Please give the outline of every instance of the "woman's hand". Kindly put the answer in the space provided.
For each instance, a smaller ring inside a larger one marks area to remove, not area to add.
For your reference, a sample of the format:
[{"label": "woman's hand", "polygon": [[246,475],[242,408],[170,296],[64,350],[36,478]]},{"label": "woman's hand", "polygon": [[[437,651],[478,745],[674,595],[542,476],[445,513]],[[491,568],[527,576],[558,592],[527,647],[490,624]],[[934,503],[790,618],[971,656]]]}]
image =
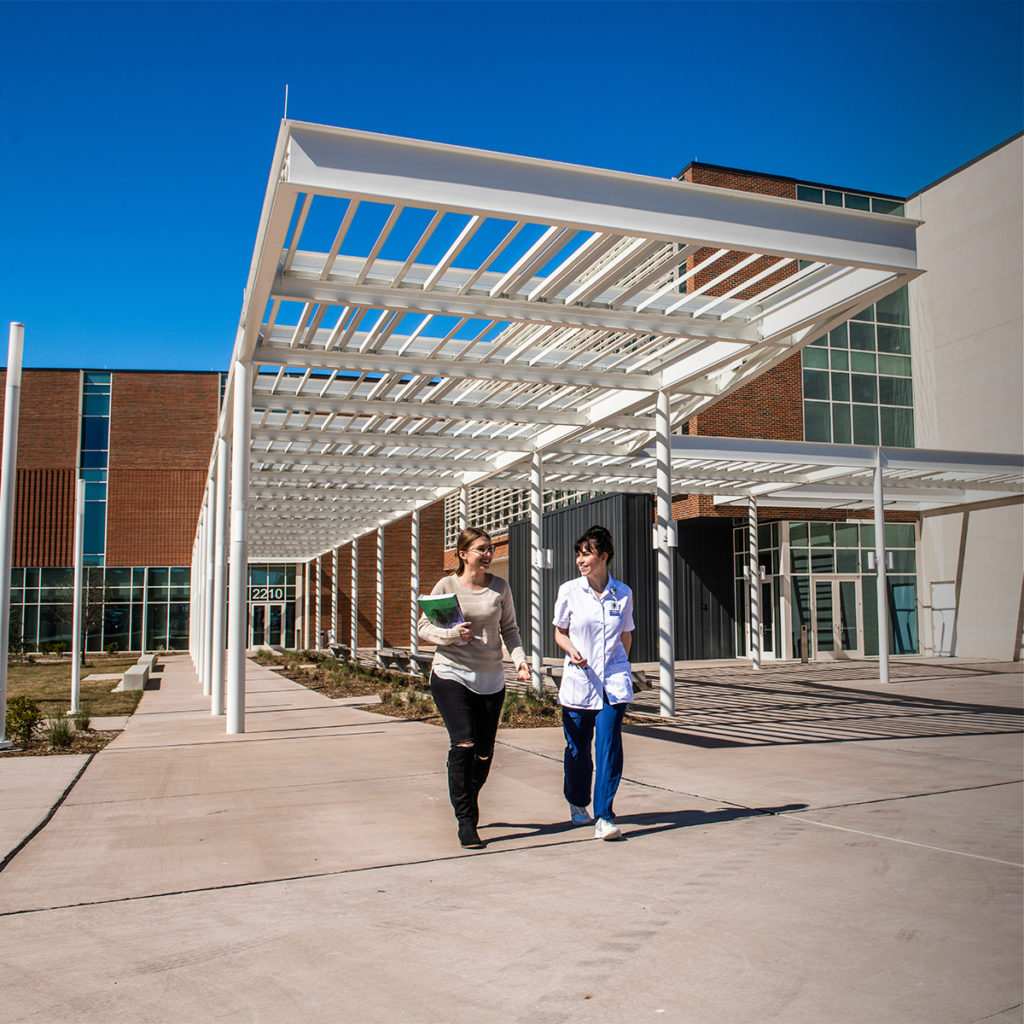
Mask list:
[{"label": "woman's hand", "polygon": [[459,642],[467,642],[471,640],[473,635],[469,622],[465,622],[459,625]]},{"label": "woman's hand", "polygon": [[522,682],[528,682],[532,681],[532,672],[529,664],[525,663],[520,664],[516,673],[516,680]]},{"label": "woman's hand", "polygon": [[588,659],[582,655],[576,650],[567,651],[571,664],[580,668],[585,668],[588,663]]}]

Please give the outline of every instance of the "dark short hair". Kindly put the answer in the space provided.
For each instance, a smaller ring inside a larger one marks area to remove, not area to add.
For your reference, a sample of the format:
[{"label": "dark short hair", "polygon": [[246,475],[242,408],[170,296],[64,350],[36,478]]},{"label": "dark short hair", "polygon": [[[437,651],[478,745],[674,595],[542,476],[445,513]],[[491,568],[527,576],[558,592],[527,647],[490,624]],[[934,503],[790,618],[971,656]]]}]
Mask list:
[{"label": "dark short hair", "polygon": [[614,547],[610,532],[602,526],[590,526],[576,542],[574,549],[577,554],[583,551],[592,551],[598,554],[607,554],[609,563],[614,555]]}]

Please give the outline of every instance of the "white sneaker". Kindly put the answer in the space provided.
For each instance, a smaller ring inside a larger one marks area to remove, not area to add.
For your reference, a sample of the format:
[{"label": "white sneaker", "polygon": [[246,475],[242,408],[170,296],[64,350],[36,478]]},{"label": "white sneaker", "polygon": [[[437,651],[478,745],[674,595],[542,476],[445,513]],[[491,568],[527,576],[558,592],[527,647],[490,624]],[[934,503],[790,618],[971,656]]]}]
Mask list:
[{"label": "white sneaker", "polygon": [[616,840],[622,838],[622,833],[613,823],[605,819],[598,818],[596,822],[595,833],[595,839],[608,840]]},{"label": "white sneaker", "polygon": [[588,825],[592,823],[592,818],[588,810],[585,806],[579,806],[570,803],[571,819],[572,823],[576,825]]}]

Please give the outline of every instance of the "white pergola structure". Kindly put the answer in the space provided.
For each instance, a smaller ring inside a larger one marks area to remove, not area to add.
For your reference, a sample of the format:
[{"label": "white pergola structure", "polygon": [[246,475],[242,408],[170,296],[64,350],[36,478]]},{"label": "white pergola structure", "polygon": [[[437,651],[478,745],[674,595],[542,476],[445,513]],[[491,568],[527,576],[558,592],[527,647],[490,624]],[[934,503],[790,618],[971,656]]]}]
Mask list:
[{"label": "white pergola structure", "polygon": [[[474,484],[531,488],[534,605],[529,626],[539,686],[540,498],[543,488],[644,489],[656,492],[662,711],[672,714],[671,494],[693,489],[690,479],[673,479],[674,428],[916,275],[915,221],[667,180],[288,121],[281,126],[244,299],[196,543],[191,651],[217,710],[225,697],[229,732],[243,732],[248,560],[307,562],[365,534]],[[225,673],[223,653],[226,563],[231,573]],[[230,467],[230,542],[225,532]]]}]

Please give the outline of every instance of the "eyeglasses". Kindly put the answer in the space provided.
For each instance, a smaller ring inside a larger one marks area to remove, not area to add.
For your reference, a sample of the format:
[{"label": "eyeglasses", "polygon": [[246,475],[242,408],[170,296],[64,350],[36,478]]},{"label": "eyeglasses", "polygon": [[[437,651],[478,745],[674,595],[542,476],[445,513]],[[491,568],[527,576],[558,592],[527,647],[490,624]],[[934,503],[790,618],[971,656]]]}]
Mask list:
[{"label": "eyeglasses", "polygon": [[487,546],[478,546],[468,549],[481,554],[493,554],[495,550],[494,545],[489,545]]}]

